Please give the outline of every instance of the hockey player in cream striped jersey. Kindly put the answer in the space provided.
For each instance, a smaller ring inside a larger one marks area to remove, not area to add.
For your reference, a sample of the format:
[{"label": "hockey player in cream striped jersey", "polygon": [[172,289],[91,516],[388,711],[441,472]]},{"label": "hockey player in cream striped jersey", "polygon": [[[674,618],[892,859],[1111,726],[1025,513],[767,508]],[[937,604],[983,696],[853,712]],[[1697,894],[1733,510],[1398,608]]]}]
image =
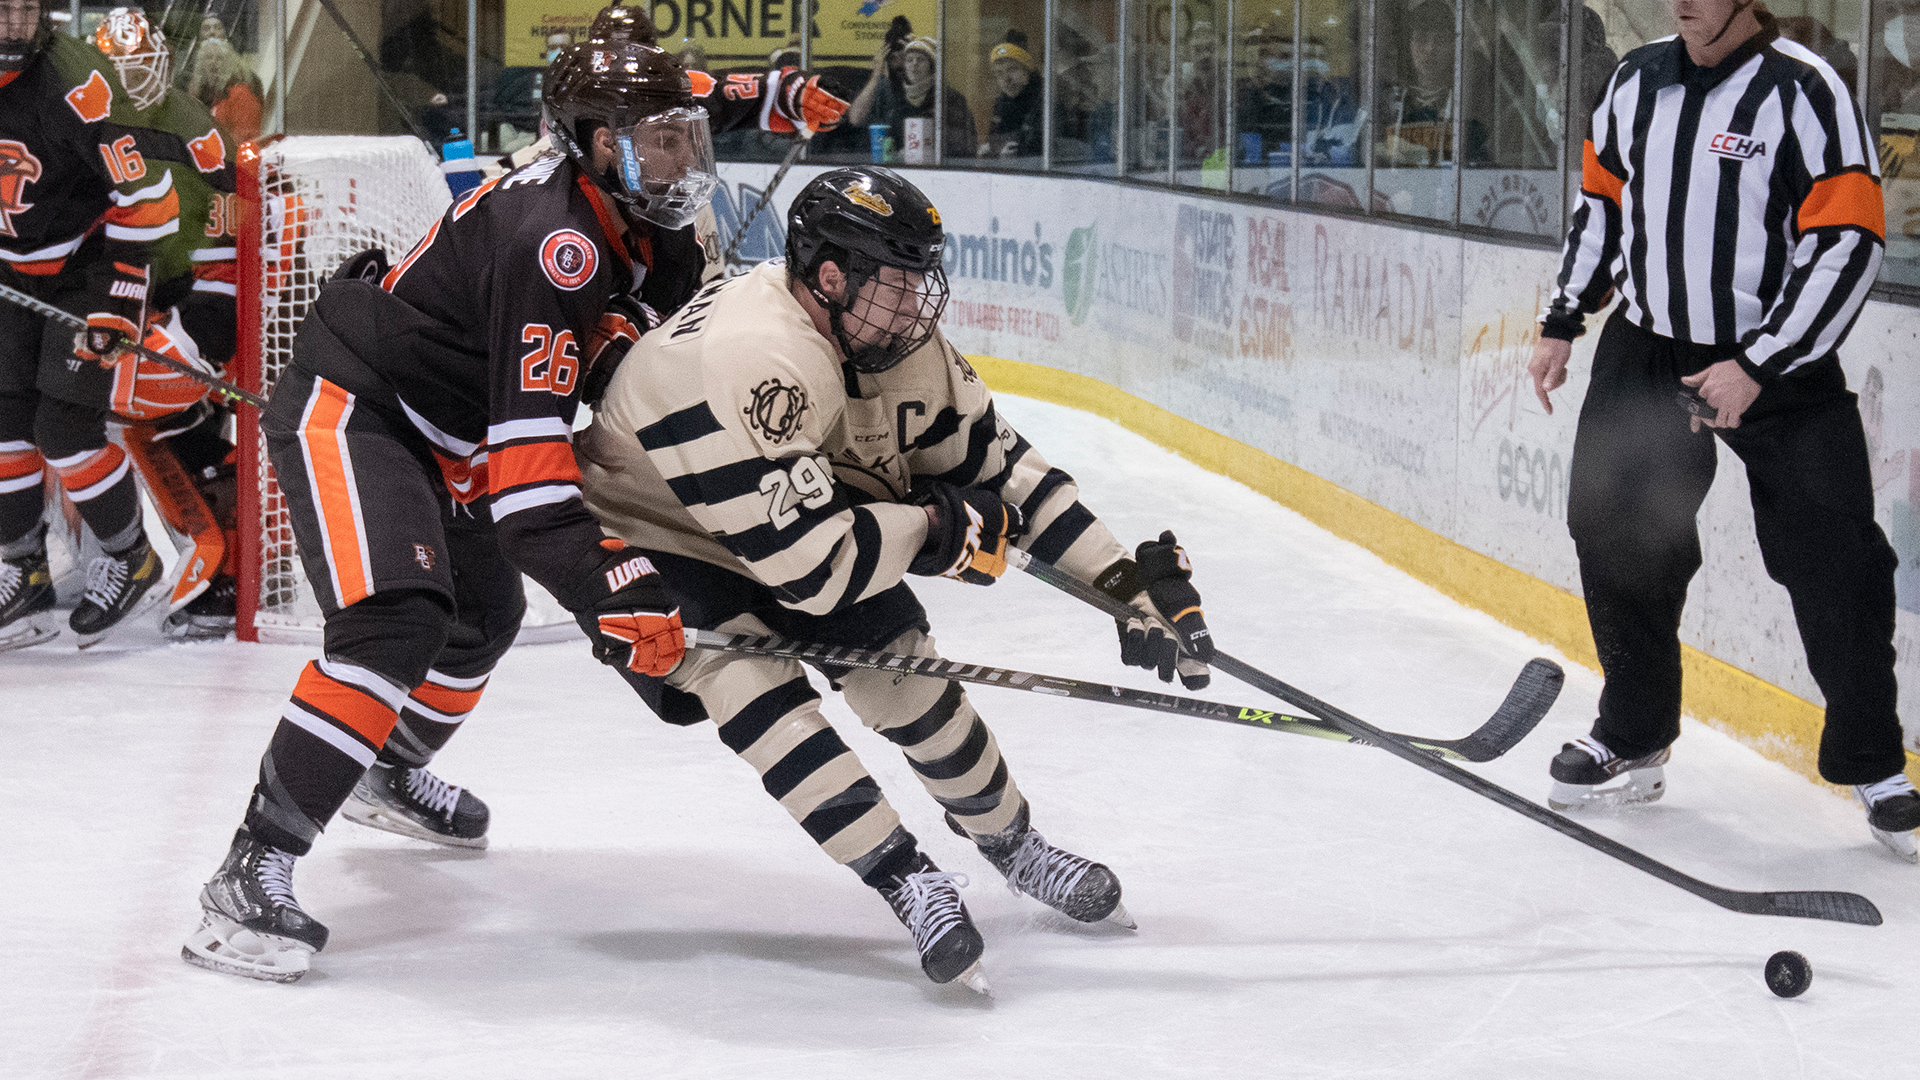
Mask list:
[{"label": "hockey player in cream striped jersey", "polygon": [[[635,347],[611,381],[594,423],[576,443],[588,505],[610,533],[648,553],[676,593],[686,625],[933,656],[927,616],[902,576],[943,575],[990,585],[1005,568],[1006,545],[1012,542],[1132,603],[1141,614],[1121,628],[1123,659],[1204,686],[1205,666],[1179,657],[1181,642],[1205,657],[1209,641],[1185,557],[1169,533],[1132,556],[1078,500],[1077,486],[997,415],[988,388],[936,327],[946,296],[939,214],[915,187],[885,169],[863,167],[822,173],[797,196],[789,213],[787,259],[709,286]],[[711,716],[724,743],[755,766],[765,786],[828,854],[880,891],[913,934],[928,977],[984,988],[976,962],[983,948],[957,893],[965,878],[939,872],[823,715],[799,664],[789,660],[692,651],[665,679],[629,678],[665,720],[689,724]],[[994,739],[957,684],[838,668],[828,673],[861,720],[900,747],[956,833],[971,839],[1013,887],[1085,923],[1108,919],[1130,926],[1113,872],[1043,841]]]}]

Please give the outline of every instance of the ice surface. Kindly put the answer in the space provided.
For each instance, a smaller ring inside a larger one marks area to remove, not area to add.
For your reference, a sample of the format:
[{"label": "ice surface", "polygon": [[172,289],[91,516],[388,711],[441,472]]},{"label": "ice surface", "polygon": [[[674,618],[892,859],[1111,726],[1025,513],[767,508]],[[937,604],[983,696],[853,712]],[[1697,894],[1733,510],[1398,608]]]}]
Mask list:
[{"label": "ice surface", "polygon": [[[10,746],[0,800],[0,1076],[13,1077],[1176,1077],[1831,1077],[1900,1075],[1920,991],[1920,875],[1882,852],[1852,804],[1689,720],[1657,807],[1596,823],[1600,830],[1696,876],[1735,889],[1854,889],[1878,902],[1888,921],[1878,929],[1729,914],[1375,750],[993,689],[973,689],[1049,839],[1115,867],[1141,930],[1085,929],[1004,890],[992,870],[947,828],[896,752],[833,701],[830,713],[938,863],[973,877],[965,895],[985,937],[994,1001],[926,983],[885,904],[821,854],[706,725],[683,730],[654,721],[579,642],[516,648],[436,770],[492,803],[492,848],[476,858],[336,822],[295,876],[301,901],[334,932],[312,975],[293,987],[248,982],[186,966],[177,950],[196,920],[196,890],[224,853],[279,707],[308,654],[300,648],[223,644],[146,647],[133,635],[81,656],[66,641],[0,657],[0,717]],[[1207,473],[1106,422],[1051,405],[1002,398],[1002,408],[1129,543],[1176,528],[1224,648],[1380,726],[1430,735],[1463,735],[1491,712],[1537,643],[1447,599],[1235,483]],[[986,590],[939,580],[919,586],[947,656],[1154,688],[1151,676],[1119,668],[1110,622],[1020,575]],[[1591,721],[1600,679],[1570,664],[1565,695],[1539,731],[1502,761],[1470,768],[1539,801],[1548,757]],[[1763,988],[1762,962],[1780,948],[1805,952],[1816,973],[1806,996],[1782,1002]],[[1270,702],[1222,677],[1205,696],[1259,706]]]}]

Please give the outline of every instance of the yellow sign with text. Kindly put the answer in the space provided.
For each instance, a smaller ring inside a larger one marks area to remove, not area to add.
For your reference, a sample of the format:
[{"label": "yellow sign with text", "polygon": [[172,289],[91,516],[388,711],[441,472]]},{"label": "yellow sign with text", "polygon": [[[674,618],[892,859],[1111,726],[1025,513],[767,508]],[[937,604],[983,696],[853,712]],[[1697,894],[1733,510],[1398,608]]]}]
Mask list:
[{"label": "yellow sign with text", "polygon": [[[772,54],[798,39],[804,10],[813,9],[812,65],[867,63],[880,47],[894,16],[907,16],[916,35],[935,36],[937,0],[763,0],[650,0],[651,12],[662,46],[675,50],[690,43],[703,49],[712,68],[730,68],[765,64]],[[505,64],[517,67],[544,66],[554,46],[581,39],[606,0],[505,0]]]}]

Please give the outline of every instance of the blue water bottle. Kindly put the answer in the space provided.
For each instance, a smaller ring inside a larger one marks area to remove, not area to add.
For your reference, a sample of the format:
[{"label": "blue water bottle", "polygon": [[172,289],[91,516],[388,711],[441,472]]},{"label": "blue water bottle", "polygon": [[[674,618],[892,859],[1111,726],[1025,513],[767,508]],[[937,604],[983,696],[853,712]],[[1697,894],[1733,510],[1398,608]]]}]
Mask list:
[{"label": "blue water bottle", "polygon": [[451,130],[449,138],[443,143],[441,168],[452,195],[456,198],[479,185],[481,181],[480,166],[474,155],[473,142],[456,127]]}]

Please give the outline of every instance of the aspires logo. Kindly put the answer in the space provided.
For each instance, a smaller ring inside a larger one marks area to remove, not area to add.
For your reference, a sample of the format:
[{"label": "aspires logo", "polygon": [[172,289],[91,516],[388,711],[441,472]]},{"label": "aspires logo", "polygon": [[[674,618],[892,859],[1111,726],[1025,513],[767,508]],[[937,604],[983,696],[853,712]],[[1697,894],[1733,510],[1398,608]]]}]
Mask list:
[{"label": "aspires logo", "polygon": [[1098,255],[1098,235],[1097,224],[1071,230],[1063,255],[1061,273],[1064,304],[1073,325],[1081,325],[1090,308],[1094,293],[1094,278]]}]

